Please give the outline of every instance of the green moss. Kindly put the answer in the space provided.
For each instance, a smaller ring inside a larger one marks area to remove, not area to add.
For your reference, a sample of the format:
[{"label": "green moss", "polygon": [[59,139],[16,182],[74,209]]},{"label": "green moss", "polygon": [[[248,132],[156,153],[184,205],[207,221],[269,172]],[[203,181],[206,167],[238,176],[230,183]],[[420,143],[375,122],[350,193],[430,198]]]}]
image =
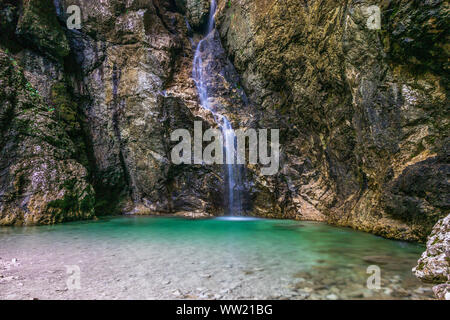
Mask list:
[{"label": "green moss", "polygon": [[441,240],[437,237],[436,237],[432,244],[433,245],[434,245],[440,241]]},{"label": "green moss", "polygon": [[66,194],[63,199],[60,199],[49,202],[48,206],[49,208],[53,208],[60,209],[66,212],[75,210],[75,212],[78,208],[78,201],[76,197],[74,196],[73,191],[75,186],[76,180],[72,179],[74,180],[65,181],[64,186],[67,190]]},{"label": "green moss", "polygon": [[61,214],[84,212],[86,213],[91,211],[95,205],[95,198],[90,194],[89,190],[84,190],[83,193],[87,194],[83,199],[79,200],[78,195],[75,189],[76,179],[72,179],[64,183],[64,186],[67,191],[63,199],[59,199],[49,202],[47,206],[50,209],[59,209]]},{"label": "green moss", "polygon": [[55,58],[62,58],[68,55],[70,51],[70,48],[65,34],[58,22],[54,5],[52,0],[24,0],[23,7],[23,12],[18,22],[17,33],[22,40],[26,41],[44,53],[48,53]]},{"label": "green moss", "polygon": [[87,195],[81,200],[79,206],[82,212],[88,212],[95,208],[96,200],[95,202],[95,197],[91,196],[92,195]]},{"label": "green moss", "polygon": [[51,95],[50,95],[52,103],[48,106],[55,110],[57,115],[59,119],[63,120],[72,130],[78,127],[77,116],[77,104],[74,102],[72,100],[66,86],[63,82],[59,82],[54,85],[51,90]]},{"label": "green moss", "polygon": [[425,262],[424,264],[421,260],[421,263],[420,261],[416,269],[420,271],[421,271],[424,269],[425,265]]}]

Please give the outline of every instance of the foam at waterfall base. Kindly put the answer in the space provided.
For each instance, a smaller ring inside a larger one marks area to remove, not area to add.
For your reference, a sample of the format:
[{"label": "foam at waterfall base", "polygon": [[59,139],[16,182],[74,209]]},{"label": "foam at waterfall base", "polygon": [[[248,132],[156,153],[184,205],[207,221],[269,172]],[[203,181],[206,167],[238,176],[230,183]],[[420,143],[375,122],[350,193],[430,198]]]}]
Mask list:
[{"label": "foam at waterfall base", "polygon": [[216,220],[225,221],[251,221],[264,220],[261,218],[250,217],[244,216],[222,216],[224,217],[220,217],[216,218]]}]

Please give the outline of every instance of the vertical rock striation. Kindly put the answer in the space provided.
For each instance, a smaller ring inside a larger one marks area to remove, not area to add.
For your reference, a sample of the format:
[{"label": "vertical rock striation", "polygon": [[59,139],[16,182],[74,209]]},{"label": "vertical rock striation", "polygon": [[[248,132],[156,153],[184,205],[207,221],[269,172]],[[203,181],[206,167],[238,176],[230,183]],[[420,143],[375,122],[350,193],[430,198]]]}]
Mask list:
[{"label": "vertical rock striation", "polygon": [[[194,130],[193,121],[202,119],[194,85],[189,72],[193,54],[185,20],[171,1],[135,1],[125,4],[121,1],[110,0],[102,4],[89,1],[77,1],[83,15],[82,31],[68,31],[67,36],[73,52],[73,57],[79,66],[76,93],[84,103],[82,108],[86,118],[88,134],[91,140],[93,161],[95,169],[94,183],[99,195],[99,211],[110,212],[117,209],[131,213],[166,213],[178,211],[220,212],[221,201],[213,196],[222,186],[217,172],[218,168],[197,166],[175,166],[170,159],[170,151],[174,143],[170,142],[170,135],[173,130],[180,129]],[[201,11],[195,4],[197,23],[202,24]],[[71,1],[61,1],[61,10],[63,14]],[[194,2],[188,1],[186,10],[190,12]],[[67,17],[61,13],[60,19],[64,22]]]},{"label": "vertical rock striation", "polygon": [[[74,175],[87,180],[96,190],[95,211],[97,215],[122,212],[141,213],[165,213],[177,211],[220,213],[223,201],[215,195],[223,189],[218,167],[188,166],[174,166],[170,160],[170,150],[174,144],[170,140],[170,134],[174,129],[185,128],[192,131],[194,120],[211,117],[202,112],[198,103],[194,84],[190,77],[193,53],[184,16],[177,11],[172,1],[132,1],[126,4],[121,1],[29,1],[0,1],[0,15],[9,22],[1,25],[3,31],[1,45],[23,70],[29,85],[52,110],[50,117],[65,135],[66,157],[72,157],[84,171]],[[82,30],[70,30],[66,29],[67,6],[77,4],[82,11]],[[8,217],[2,224],[27,223],[14,209],[14,204],[3,210]],[[46,172],[41,175],[42,181],[51,185],[55,180],[72,185],[67,176],[58,172],[46,178]],[[12,177],[16,176],[11,167],[20,160],[12,154],[2,170]],[[38,219],[39,212],[35,209],[36,217],[34,223],[51,223],[65,220],[63,209],[57,219]],[[8,181],[2,180],[2,203],[6,201]],[[9,196],[17,206],[19,194]],[[92,216],[94,203],[90,202],[89,213],[86,217]],[[53,135],[46,127],[41,127],[44,134]],[[5,110],[5,116],[14,118],[15,114]],[[12,133],[5,131],[5,139],[12,139]],[[81,201],[83,197],[74,194],[73,198]],[[42,216],[47,216],[43,209]]]},{"label": "vertical rock striation", "polygon": [[[281,168],[276,176],[261,176],[258,166],[247,166],[246,187],[249,191],[244,210],[256,216],[318,220],[351,227],[391,238],[424,241],[435,223],[449,213],[448,64],[448,4],[444,1],[331,1],[218,0],[217,28],[208,41],[216,50],[203,56],[212,76],[209,82],[212,102],[238,128],[281,128]],[[203,120],[205,129],[215,125],[211,115],[200,107],[195,85],[191,77],[194,45],[207,19],[209,8],[208,0],[164,0],[148,1],[28,0],[18,1],[0,0],[0,46],[2,54],[2,108],[2,150],[0,187],[2,224],[25,223],[51,223],[68,219],[87,218],[94,214],[131,213],[166,213],[182,211],[222,214],[224,188],[221,166],[173,165],[170,158],[172,130],[183,128],[192,131],[194,120]],[[81,9],[82,30],[67,30],[68,5],[78,5]],[[369,5],[378,5],[381,11],[381,30],[368,29]],[[23,81],[9,79],[15,64],[22,67]],[[28,115],[27,125],[19,125],[25,109],[35,110],[36,122]],[[28,213],[31,193],[45,200]],[[26,180],[45,163],[47,168],[39,171],[41,185]],[[24,100],[22,92],[37,92],[40,101]],[[19,131],[17,127],[32,128],[42,133],[38,136]],[[53,219],[47,207],[50,202],[58,213]],[[41,164],[31,165],[35,155]]]},{"label": "vertical rock striation", "polygon": [[[355,228],[392,238],[424,241],[438,219],[449,213],[449,196],[448,101],[448,4],[444,1],[421,2],[403,1],[304,1],[296,0],[280,2],[268,0],[252,1],[241,0],[223,1],[219,2],[218,25],[225,49],[241,76],[244,87],[251,101],[258,106],[258,126],[268,128],[281,128],[282,166],[278,176],[266,178],[256,174],[252,191],[255,214],[272,217],[291,217],[301,219],[315,219]],[[366,8],[377,4],[381,12],[381,30],[368,29],[367,24],[371,13]]]},{"label": "vertical rock striation", "polygon": [[88,219],[93,217],[94,213],[95,193],[87,178],[87,169],[76,160],[76,148],[61,124],[55,117],[54,110],[44,102],[38,91],[24,77],[22,68],[18,66],[17,61],[0,49],[0,130],[1,134],[0,145],[0,225],[18,225],[49,224],[66,221]]}]

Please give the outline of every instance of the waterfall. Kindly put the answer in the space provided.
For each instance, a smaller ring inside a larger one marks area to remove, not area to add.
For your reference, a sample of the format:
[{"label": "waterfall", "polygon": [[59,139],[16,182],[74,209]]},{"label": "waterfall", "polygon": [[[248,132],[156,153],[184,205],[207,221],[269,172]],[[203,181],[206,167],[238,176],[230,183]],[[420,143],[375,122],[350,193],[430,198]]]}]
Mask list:
[{"label": "waterfall", "polygon": [[199,42],[196,47],[193,65],[193,70],[192,74],[197,88],[202,108],[210,111],[213,115],[216,122],[220,128],[224,137],[225,173],[225,179],[227,184],[228,198],[228,214],[232,216],[240,215],[242,210],[241,197],[242,188],[241,187],[242,181],[241,172],[236,162],[236,156],[235,151],[236,147],[236,137],[235,132],[228,118],[216,110],[216,106],[211,105],[211,97],[209,93],[207,79],[208,69],[208,62],[203,60],[203,56],[213,54],[214,46],[207,42],[213,42],[214,32],[216,32],[215,25],[216,0],[211,0],[209,15],[205,36]]}]

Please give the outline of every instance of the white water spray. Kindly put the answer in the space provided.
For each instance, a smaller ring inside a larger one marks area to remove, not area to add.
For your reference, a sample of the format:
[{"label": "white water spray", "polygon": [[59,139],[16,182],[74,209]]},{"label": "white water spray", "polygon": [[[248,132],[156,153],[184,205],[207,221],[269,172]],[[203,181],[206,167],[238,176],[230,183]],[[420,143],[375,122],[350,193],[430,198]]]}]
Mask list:
[{"label": "white water spray", "polygon": [[205,36],[197,45],[194,58],[193,69],[193,77],[199,94],[201,106],[212,113],[216,122],[221,129],[224,139],[224,151],[226,159],[226,175],[228,191],[228,214],[232,216],[240,215],[242,210],[241,199],[241,194],[242,190],[239,186],[241,180],[239,168],[236,164],[236,136],[231,124],[227,117],[217,112],[215,107],[211,105],[210,97],[208,93],[207,72],[207,62],[203,62],[202,55],[211,53],[206,50],[213,50],[213,46],[209,45],[208,41],[212,42],[215,30],[215,22],[216,0],[211,0],[210,12]]}]

